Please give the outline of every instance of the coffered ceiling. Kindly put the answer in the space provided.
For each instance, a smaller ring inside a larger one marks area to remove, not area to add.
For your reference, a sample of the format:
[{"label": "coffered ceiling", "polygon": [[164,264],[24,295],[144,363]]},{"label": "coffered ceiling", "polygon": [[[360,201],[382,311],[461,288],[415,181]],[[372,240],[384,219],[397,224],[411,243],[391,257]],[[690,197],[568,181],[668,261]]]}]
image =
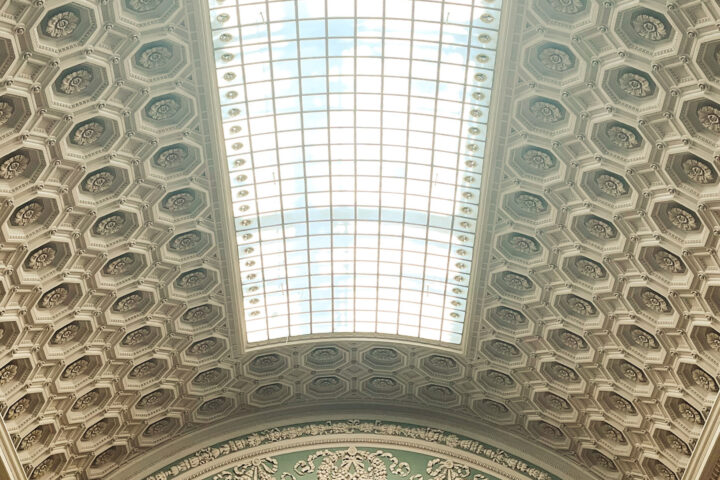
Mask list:
[{"label": "coffered ceiling", "polygon": [[679,480],[717,393],[720,353],[718,315],[720,208],[718,185],[720,118],[720,9],[715,1],[505,0],[490,136],[483,182],[483,210],[477,243],[474,302],[461,348],[441,347],[385,336],[320,336],[249,349],[240,330],[236,256],[215,103],[206,6],[193,0],[5,0],[0,7],[0,379],[1,410],[29,478],[99,478],[133,463],[156,464],[153,448],[231,418],[244,418],[283,407],[328,404],[404,404],[500,427],[512,437],[532,439],[547,450],[546,467],[569,460],[585,467],[589,478]]}]

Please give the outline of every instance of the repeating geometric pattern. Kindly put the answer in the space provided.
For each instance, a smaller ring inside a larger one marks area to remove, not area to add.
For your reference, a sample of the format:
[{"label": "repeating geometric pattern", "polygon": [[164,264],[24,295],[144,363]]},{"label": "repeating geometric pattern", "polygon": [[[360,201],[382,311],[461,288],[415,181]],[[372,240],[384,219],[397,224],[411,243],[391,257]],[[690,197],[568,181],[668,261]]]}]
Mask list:
[{"label": "repeating geometric pattern", "polygon": [[205,109],[193,58],[203,53],[190,42],[190,0],[9,0],[0,7],[0,387],[3,415],[30,478],[102,478],[123,463],[147,459],[153,446],[231,415],[239,416],[280,405],[334,401],[397,402],[443,409],[502,425],[511,434],[533,438],[557,454],[570,457],[601,478],[679,480],[717,392],[720,367],[719,236],[720,41],[717,37],[720,9],[715,2],[688,0],[679,3],[581,0],[532,0],[523,5],[524,19],[514,17],[517,72],[511,93],[496,108],[511,115],[497,209],[487,213],[494,232],[486,285],[478,285],[479,309],[467,334],[472,342],[465,353],[450,354],[420,345],[321,340],[232,356],[234,305],[224,283],[233,253],[223,240],[212,189],[222,159],[211,158]]}]

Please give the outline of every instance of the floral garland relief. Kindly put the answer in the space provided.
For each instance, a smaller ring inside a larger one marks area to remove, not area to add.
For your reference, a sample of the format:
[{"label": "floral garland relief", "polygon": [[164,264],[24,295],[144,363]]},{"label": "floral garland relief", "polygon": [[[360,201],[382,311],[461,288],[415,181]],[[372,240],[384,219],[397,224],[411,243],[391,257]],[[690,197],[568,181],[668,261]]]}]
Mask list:
[{"label": "floral garland relief", "polygon": [[300,480],[304,479],[331,480],[387,480],[391,479],[406,480],[492,480],[485,475],[476,471],[465,465],[441,458],[430,458],[422,469],[423,473],[416,473],[412,467],[418,468],[419,461],[401,461],[395,452],[366,450],[351,446],[344,450],[319,450],[296,462],[291,471],[283,471],[282,462],[272,457],[257,458],[237,465],[208,478],[207,480]]},{"label": "floral garland relief", "polygon": [[[359,434],[372,434],[424,441],[455,449],[478,456],[509,469],[531,480],[557,480],[557,477],[502,450],[466,437],[463,437],[434,428],[405,424],[367,420],[340,420],[332,421],[300,424],[269,429],[236,438],[200,449],[189,455],[147,477],[146,480],[168,480],[224,457],[246,449],[304,437],[320,437],[326,435]],[[247,463],[240,464],[228,471],[230,476],[219,476],[214,480],[230,480],[235,478],[245,480],[265,480],[259,476],[253,476],[253,471],[259,475],[259,470],[248,470],[245,474],[242,469],[249,469],[250,464],[260,462],[256,459]],[[482,478],[466,477],[452,477],[434,476],[434,480],[483,480]],[[301,476],[296,472],[295,480],[305,480],[310,478]],[[415,480],[408,477],[391,477],[391,480],[402,478],[406,480]],[[365,477],[357,477],[357,480],[369,480]],[[275,472],[268,472],[271,479]],[[278,480],[293,480],[282,477]]]}]

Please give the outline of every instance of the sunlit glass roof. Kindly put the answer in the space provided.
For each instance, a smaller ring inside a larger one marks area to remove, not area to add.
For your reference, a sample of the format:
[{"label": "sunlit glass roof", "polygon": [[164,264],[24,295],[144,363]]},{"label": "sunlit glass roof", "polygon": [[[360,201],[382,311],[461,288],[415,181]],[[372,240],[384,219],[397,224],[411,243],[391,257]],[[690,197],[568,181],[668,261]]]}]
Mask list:
[{"label": "sunlit glass roof", "polygon": [[356,332],[395,334],[460,344],[467,308],[491,87],[501,1],[442,0],[209,0],[220,99],[240,262],[245,329],[249,342],[317,333]]}]

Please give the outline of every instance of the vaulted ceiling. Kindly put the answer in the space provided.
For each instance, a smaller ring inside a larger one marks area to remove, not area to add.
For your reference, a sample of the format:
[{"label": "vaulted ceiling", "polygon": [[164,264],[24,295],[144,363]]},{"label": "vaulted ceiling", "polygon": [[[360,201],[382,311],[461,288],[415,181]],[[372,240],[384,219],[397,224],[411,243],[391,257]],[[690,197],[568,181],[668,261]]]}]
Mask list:
[{"label": "vaulted ceiling", "polygon": [[0,316],[0,396],[3,415],[31,480],[56,477],[99,478],[133,462],[156,462],[152,448],[223,421],[294,405],[403,403],[503,428],[511,436],[534,439],[550,453],[587,467],[588,477],[671,480],[680,478],[718,391],[720,366],[719,285],[720,196],[718,189],[720,118],[720,9],[715,1],[505,0],[490,136],[483,182],[483,215],[479,224],[473,314],[467,321],[461,349],[383,336],[319,336],[249,349],[239,323],[238,273],[219,124],[215,112],[206,6],[194,0],[6,0],[0,7]]}]

